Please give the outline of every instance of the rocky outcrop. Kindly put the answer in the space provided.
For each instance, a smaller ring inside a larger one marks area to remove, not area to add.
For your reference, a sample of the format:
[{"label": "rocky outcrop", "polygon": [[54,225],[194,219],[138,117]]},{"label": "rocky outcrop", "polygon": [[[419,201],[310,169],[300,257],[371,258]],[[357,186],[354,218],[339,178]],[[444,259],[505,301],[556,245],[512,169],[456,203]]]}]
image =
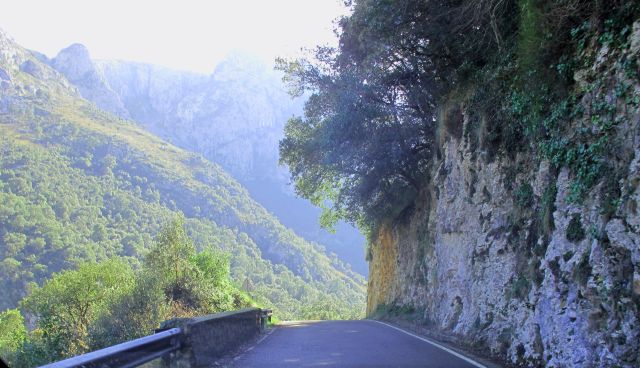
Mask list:
[{"label": "rocky outcrop", "polygon": [[84,98],[94,103],[102,109],[110,111],[119,116],[126,119],[130,117],[129,113],[124,107],[119,97],[108,85],[102,74],[96,67],[91,59],[88,51],[85,46],[78,44],[74,44],[58,52],[57,56],[50,61],[50,65],[55,69],[61,73],[72,83],[77,87]]},{"label": "rocky outcrop", "polygon": [[149,130],[180,146],[202,154],[220,164],[242,181],[269,179],[273,181],[286,182],[286,171],[278,167],[278,141],[282,137],[284,124],[289,116],[301,112],[301,101],[292,101],[282,87],[278,75],[261,62],[247,55],[234,55],[219,64],[211,76],[173,70],[148,64],[114,61],[99,61],[95,63],[101,75],[105,76],[108,86],[119,96],[132,119],[142,124]]},{"label": "rocky outcrop", "polygon": [[[47,98],[46,88],[51,87],[57,92],[67,93],[75,96],[79,95],[78,90],[58,73],[50,68],[43,67],[39,64],[37,55],[18,46],[12,38],[1,29],[0,30],[0,113],[6,114],[18,111],[31,111],[36,114],[38,113],[30,100],[31,96],[41,99]],[[16,78],[22,72],[32,78]]]},{"label": "rocky outcrop", "polygon": [[[601,88],[586,94],[582,102],[587,111],[591,102],[600,98],[612,103],[618,119],[612,139],[616,139],[618,149],[612,156],[619,175],[603,178],[580,205],[568,200],[574,174],[567,167],[555,171],[547,161],[524,154],[488,158],[474,143],[470,134],[444,133],[432,175],[409,218],[380,228],[377,240],[371,245],[368,296],[368,315],[377,315],[393,309],[400,314],[409,310],[415,323],[427,326],[430,331],[478,348],[508,362],[525,366],[570,367],[637,367],[640,362],[640,216],[637,209],[640,192],[640,115],[637,103],[615,100],[615,90],[626,78],[617,54],[604,48],[599,52],[594,66],[576,73],[576,81],[610,78]],[[465,113],[465,106],[461,106],[463,132],[471,132],[472,118]],[[635,60],[639,47],[627,49],[629,59]],[[639,96],[640,86],[636,83],[631,86],[632,96]],[[636,22],[633,41],[640,37],[640,23]],[[610,191],[620,194],[614,202],[606,199]]]}]

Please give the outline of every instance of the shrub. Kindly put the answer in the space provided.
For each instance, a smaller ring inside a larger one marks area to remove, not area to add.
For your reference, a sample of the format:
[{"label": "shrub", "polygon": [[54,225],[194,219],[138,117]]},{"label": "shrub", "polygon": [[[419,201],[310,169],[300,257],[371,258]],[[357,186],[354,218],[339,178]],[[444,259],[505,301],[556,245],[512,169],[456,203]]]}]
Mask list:
[{"label": "shrub", "polygon": [[15,309],[0,312],[0,356],[14,365],[14,353],[20,349],[26,341],[27,337],[27,332],[24,319],[19,310]]},{"label": "shrub", "polygon": [[134,278],[133,272],[127,263],[119,259],[114,259],[100,263],[89,263],[83,264],[76,270],[69,270],[56,274],[41,287],[35,287],[27,298],[20,302],[26,311],[37,317],[37,324],[42,333],[42,341],[49,355],[47,359],[51,361],[88,352],[90,343],[88,337],[90,325],[108,308],[110,302],[131,290]]},{"label": "shrub", "polygon": [[532,186],[528,183],[524,183],[518,188],[516,192],[516,203],[520,208],[525,209],[530,207],[533,203],[534,195]]},{"label": "shrub", "polygon": [[580,214],[574,214],[571,219],[567,227],[565,235],[566,239],[572,242],[578,242],[584,240],[586,235],[585,231],[582,225],[581,218]]}]

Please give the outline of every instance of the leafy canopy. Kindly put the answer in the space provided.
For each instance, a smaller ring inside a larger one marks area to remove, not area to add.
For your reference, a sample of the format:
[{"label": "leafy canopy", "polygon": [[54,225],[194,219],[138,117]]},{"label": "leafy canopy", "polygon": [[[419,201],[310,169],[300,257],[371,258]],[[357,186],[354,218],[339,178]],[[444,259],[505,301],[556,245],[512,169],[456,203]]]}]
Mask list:
[{"label": "leafy canopy", "polygon": [[411,204],[427,177],[433,146],[438,98],[457,81],[452,72],[464,62],[476,64],[483,62],[482,54],[476,51],[487,45],[494,45],[501,42],[500,36],[491,32],[491,15],[501,14],[509,2],[489,1],[476,4],[466,2],[368,0],[353,2],[353,14],[339,22],[340,43],[338,49],[319,47],[312,58],[292,61],[278,60],[278,68],[282,70],[293,94],[312,92],[305,107],[304,117],[290,119],[285,128],[285,137],[280,143],[281,163],[288,165],[296,185],[297,193],[326,210],[320,221],[329,226],[342,218],[370,230],[383,220],[396,217]]},{"label": "leafy canopy", "polygon": [[22,316],[17,310],[10,310],[0,314],[0,351],[3,357],[9,356],[17,366],[35,366],[98,349],[150,334],[164,321],[172,318],[208,314],[256,305],[250,298],[231,283],[229,259],[227,254],[209,249],[198,253],[190,237],[186,234],[183,215],[178,215],[163,228],[140,268],[134,272],[125,258],[114,258],[98,263],[82,263],[77,270],[68,270],[55,274],[40,287],[34,286],[29,294],[20,304],[29,316],[37,322],[37,329],[27,335]]},{"label": "leafy canopy", "polygon": [[11,309],[0,313],[0,356],[3,356],[16,349],[21,346],[26,339],[27,333],[25,322],[23,317],[18,309]]},{"label": "leafy canopy", "polygon": [[[279,59],[277,67],[283,71],[294,95],[309,93],[303,117],[292,118],[286,125],[284,138],[280,143],[281,163],[289,166],[298,194],[324,209],[321,222],[330,226],[340,218],[359,224],[368,234],[384,221],[398,218],[412,203],[429,178],[437,149],[436,130],[446,128],[463,135],[464,110],[467,116],[467,129],[481,129],[472,126],[478,115],[486,118],[484,143],[501,148],[510,153],[533,146],[546,131],[542,122],[554,100],[565,95],[568,71],[574,69],[566,59],[574,47],[584,48],[584,42],[571,39],[569,31],[593,17],[595,28],[608,25],[603,19],[623,10],[629,14],[636,14],[629,2],[613,1],[609,10],[602,2],[582,0],[537,1],[533,0],[463,0],[449,1],[427,0],[359,0],[346,2],[352,7],[352,14],[341,19],[338,26],[339,44],[338,48],[320,47],[308,58],[290,61]],[[447,122],[450,110],[457,110],[456,119]]]},{"label": "leafy canopy", "polygon": [[54,358],[76,355],[87,351],[89,346],[88,339],[90,325],[108,308],[110,302],[131,291],[134,280],[134,275],[130,266],[119,258],[98,263],[89,263],[83,264],[76,270],[69,270],[56,274],[41,287],[34,287],[28,297],[23,300],[21,304],[27,312],[35,316],[38,322],[38,327],[43,333],[43,337]]}]

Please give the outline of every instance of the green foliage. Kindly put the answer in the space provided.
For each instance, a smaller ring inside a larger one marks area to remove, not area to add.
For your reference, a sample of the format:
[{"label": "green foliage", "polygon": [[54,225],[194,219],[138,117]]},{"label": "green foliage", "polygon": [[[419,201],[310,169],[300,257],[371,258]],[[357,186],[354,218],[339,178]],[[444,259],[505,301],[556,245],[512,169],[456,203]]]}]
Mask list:
[{"label": "green foliage", "polygon": [[230,281],[228,255],[218,251],[206,250],[197,254],[192,241],[185,232],[183,216],[179,215],[168,223],[161,231],[136,278],[135,286],[131,292],[112,303],[110,310],[101,316],[92,328],[92,346],[96,349],[149,334],[163,321],[171,318],[201,315],[242,308],[255,305],[251,298],[237,289]]},{"label": "green foliage", "polygon": [[189,277],[189,273],[193,272],[193,265],[190,259],[195,256],[196,250],[192,241],[188,236],[184,227],[184,217],[179,215],[170,222],[167,226],[162,229],[157,237],[155,244],[145,258],[145,265],[150,272],[156,273],[155,276],[168,284],[179,284],[181,279]]},{"label": "green foliage", "polygon": [[[610,164],[610,155],[616,151],[615,127],[620,123],[617,114],[621,104],[625,109],[633,104],[635,94],[625,80],[616,85],[615,93],[612,98],[603,89],[611,78],[605,75],[589,84],[581,86],[581,89],[556,103],[542,123],[547,133],[540,145],[542,153],[557,167],[568,166],[574,176],[570,189],[568,200],[572,202],[581,202],[589,191],[604,178],[608,178],[614,169]],[[575,46],[573,65],[589,66],[592,61],[587,48],[588,42],[597,36],[598,43],[621,49],[628,47],[629,21],[636,18],[631,14],[638,14],[638,7],[629,3],[614,6],[604,11],[609,16],[603,22],[602,30],[598,36],[597,26],[592,19],[586,20],[571,30],[571,39]],[[616,190],[612,188],[605,196],[605,207],[612,208],[616,199],[610,199],[611,192]],[[565,121],[577,121],[581,123],[571,132],[567,132]],[[590,102],[585,112],[581,101],[586,99]],[[637,80],[637,76],[632,73],[626,77]]]},{"label": "green foliage", "polygon": [[16,309],[12,309],[0,313],[0,356],[8,358],[10,364],[14,358],[12,354],[22,346],[26,340],[27,336],[27,332],[24,319],[20,311]]},{"label": "green foliage", "polygon": [[[557,167],[568,166],[574,176],[570,189],[568,200],[575,203],[581,202],[584,197],[605,175],[611,168],[607,162],[607,157],[615,148],[614,127],[618,122],[615,117],[617,109],[617,98],[611,102],[606,101],[607,96],[604,96],[593,102],[590,113],[586,117],[575,97],[571,97],[558,104],[552,111],[549,117],[542,122],[549,133],[546,140],[540,142],[540,148],[543,154]],[[578,119],[584,123],[568,138],[566,132],[557,125],[563,119]]]},{"label": "green foliage", "polygon": [[56,274],[41,287],[36,287],[32,289],[29,296],[22,301],[22,307],[36,318],[49,356],[53,360],[86,352],[89,347],[89,328],[96,318],[108,308],[110,302],[131,291],[133,284],[133,272],[130,266],[123,261],[115,259],[96,264],[84,263],[76,270],[69,270]]},{"label": "green foliage", "polygon": [[534,195],[532,186],[528,183],[524,183],[516,190],[515,197],[515,201],[518,206],[523,209],[529,208],[533,203]]},{"label": "green foliage", "polygon": [[191,256],[191,261],[202,273],[202,277],[208,281],[206,282],[215,287],[220,287],[226,285],[229,280],[230,270],[229,255],[216,250],[210,249]]},{"label": "green foliage", "polygon": [[[485,140],[511,154],[518,151],[525,151],[539,159],[548,159],[556,170],[565,166],[571,170],[572,180],[568,197],[569,202],[580,203],[594,187],[616,169],[610,165],[610,156],[618,150],[615,128],[620,124],[619,116],[622,110],[635,106],[636,94],[630,86],[638,80],[635,72],[626,73],[630,81],[617,82],[613,97],[608,90],[616,76],[602,75],[574,86],[574,74],[578,69],[592,66],[594,58],[594,43],[610,45],[612,53],[629,47],[628,38],[631,23],[639,12],[637,5],[617,3],[606,9],[595,9],[595,5],[588,2],[558,2],[550,3],[522,0],[519,4],[518,38],[513,41],[514,53],[503,52],[476,72],[469,83],[483,86],[480,90],[472,89],[471,108],[490,120],[493,125],[487,129]],[[609,213],[615,211],[616,195],[614,187],[605,195]],[[623,56],[621,64],[631,65]]]},{"label": "green foliage", "polygon": [[[365,302],[363,279],[338,260],[328,257],[319,246],[306,242],[287,229],[248,196],[247,192],[216,166],[204,160],[192,160],[193,156],[164,143],[131,125],[100,114],[94,119],[81,114],[76,100],[69,98],[72,108],[58,101],[35,102],[53,113],[45,117],[32,118],[18,114],[8,117],[0,114],[0,123],[4,134],[0,139],[0,239],[0,288],[7,291],[0,303],[0,310],[14,307],[25,296],[28,283],[35,282],[41,284],[55,272],[76,267],[84,261],[100,261],[116,256],[132,257],[131,262],[135,264],[146,256],[163,223],[179,212],[185,213],[186,230],[193,239],[195,249],[228,252],[232,281],[237,282],[248,277],[256,287],[250,293],[263,304],[271,307],[283,318],[294,319],[302,306],[302,298],[328,294],[336,295],[342,304],[355,306]],[[104,175],[102,162],[107,163],[112,175]],[[38,126],[48,133],[36,137],[34,131]],[[273,288],[282,289],[282,293],[270,293]],[[344,280],[330,287],[329,281]],[[57,98],[64,98],[64,94],[51,94]],[[91,166],[85,163],[87,156],[92,162]]]},{"label": "green foliage", "polygon": [[159,284],[165,295],[174,315],[200,315],[246,307],[252,304],[246,296],[238,292],[229,279],[229,265],[228,256],[222,253],[211,250],[206,250],[197,254],[192,241],[186,233],[183,216],[179,216],[174,219],[160,233],[154,246],[145,259],[144,266],[144,277]]},{"label": "green foliage", "polygon": [[567,227],[565,234],[566,239],[572,242],[578,242],[584,240],[586,236],[585,231],[582,225],[581,218],[580,214],[574,214],[571,219]]},{"label": "green foliage", "polygon": [[[285,80],[292,84],[292,90],[299,94],[305,91],[313,92],[306,105],[304,118],[293,118],[287,124],[284,138],[280,144],[281,162],[289,166],[298,194],[321,206],[330,202],[332,213],[323,215],[323,222],[333,223],[336,218],[342,218],[360,226],[371,234],[383,220],[396,218],[412,204],[428,172],[437,115],[436,102],[447,85],[456,83],[451,79],[452,63],[477,62],[484,58],[471,50],[500,41],[483,33],[470,42],[460,41],[459,34],[473,34],[471,23],[460,22],[460,29],[447,29],[448,25],[477,12],[473,7],[433,2],[375,0],[356,2],[353,14],[340,22],[340,49],[318,48],[314,60],[279,61],[279,68],[286,73]],[[476,24],[492,23],[482,15]],[[498,5],[494,11],[503,12],[503,5]]]},{"label": "green foliage", "polygon": [[[207,314],[256,305],[249,297],[237,289],[230,281],[228,257],[220,252],[206,251],[197,254],[192,241],[185,233],[183,216],[177,216],[160,233],[153,248],[140,269],[135,273],[123,259],[113,259],[94,264],[81,264],[77,270],[69,270],[56,274],[41,287],[34,287],[21,304],[28,313],[37,320],[37,328],[26,341],[25,336],[3,334],[8,340],[6,347],[10,355],[28,361],[27,366],[37,365],[79,354],[150,334],[162,321],[172,318]],[[23,322],[18,312],[19,320],[6,320],[12,326]],[[12,310],[1,316],[15,317]]]}]

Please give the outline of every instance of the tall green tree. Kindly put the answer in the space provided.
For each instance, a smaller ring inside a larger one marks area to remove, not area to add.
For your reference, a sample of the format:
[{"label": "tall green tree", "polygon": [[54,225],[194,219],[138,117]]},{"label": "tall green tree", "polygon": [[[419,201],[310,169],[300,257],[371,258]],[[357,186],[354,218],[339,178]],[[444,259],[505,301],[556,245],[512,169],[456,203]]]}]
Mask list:
[{"label": "tall green tree", "polygon": [[329,226],[340,218],[369,227],[386,218],[393,218],[410,205],[427,178],[429,163],[434,153],[433,143],[437,117],[437,103],[443,92],[457,83],[453,73],[463,62],[475,64],[483,63],[482,53],[472,52],[479,48],[500,42],[500,34],[491,32],[491,25],[504,19],[498,17],[512,2],[486,0],[474,5],[469,1],[362,0],[351,2],[353,13],[339,22],[340,43],[337,49],[322,47],[317,49],[312,58],[292,61],[278,60],[278,68],[283,71],[294,95],[312,92],[305,107],[304,118],[292,118],[286,125],[284,138],[280,143],[281,162],[289,166],[298,193],[326,210],[320,220]]},{"label": "tall green tree", "polygon": [[34,287],[29,296],[22,301],[23,308],[37,319],[37,323],[49,360],[54,360],[87,352],[90,346],[89,335],[89,329],[91,325],[109,306],[112,301],[131,291],[134,280],[134,275],[130,266],[124,260],[114,259],[98,263],[87,263],[80,265],[77,270],[69,270],[56,274],[41,287]]},{"label": "tall green tree", "polygon": [[183,215],[178,215],[160,232],[153,247],[145,259],[143,277],[155,280],[160,284],[171,306],[173,315],[203,314],[232,309],[239,306],[250,304],[250,300],[242,295],[230,281],[230,267],[228,255],[209,248],[198,254],[192,241],[185,231]]},{"label": "tall green tree", "polygon": [[165,320],[172,318],[200,315],[241,308],[254,304],[252,300],[233,285],[230,279],[229,255],[209,248],[197,254],[193,242],[186,232],[184,225],[184,217],[180,214],[175,217],[161,230],[143,263],[142,268],[136,276],[135,285],[131,292],[116,300],[91,328],[93,349],[100,348],[124,341],[150,334]]},{"label": "tall green tree", "polygon": [[150,270],[157,273],[164,280],[170,283],[174,283],[186,274],[190,272],[192,265],[189,260],[196,252],[193,242],[186,233],[184,226],[184,216],[179,214],[162,229],[157,237],[154,245],[145,259],[145,266]]}]

